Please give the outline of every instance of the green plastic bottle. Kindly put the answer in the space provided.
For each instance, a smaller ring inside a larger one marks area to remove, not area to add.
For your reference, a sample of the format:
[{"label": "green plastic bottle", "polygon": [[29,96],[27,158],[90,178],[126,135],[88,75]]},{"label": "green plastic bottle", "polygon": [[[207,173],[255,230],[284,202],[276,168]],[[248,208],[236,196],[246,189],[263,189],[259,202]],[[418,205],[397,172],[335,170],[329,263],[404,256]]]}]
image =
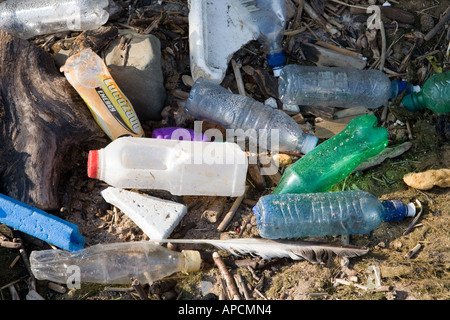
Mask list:
[{"label": "green plastic bottle", "polygon": [[424,84],[421,91],[408,94],[403,98],[402,103],[405,108],[412,111],[416,111],[427,108],[437,113],[445,113],[450,112],[450,72],[436,74],[430,77]]},{"label": "green plastic bottle", "polygon": [[368,158],[375,156],[387,146],[388,142],[388,133],[386,128],[380,127],[376,127],[377,123],[377,118],[373,115],[364,115],[355,118],[349,122],[345,129],[333,137],[320,144],[310,152],[290,166],[285,171],[279,183],[272,194],[326,192],[334,185],[342,180],[348,175],[362,162]]}]

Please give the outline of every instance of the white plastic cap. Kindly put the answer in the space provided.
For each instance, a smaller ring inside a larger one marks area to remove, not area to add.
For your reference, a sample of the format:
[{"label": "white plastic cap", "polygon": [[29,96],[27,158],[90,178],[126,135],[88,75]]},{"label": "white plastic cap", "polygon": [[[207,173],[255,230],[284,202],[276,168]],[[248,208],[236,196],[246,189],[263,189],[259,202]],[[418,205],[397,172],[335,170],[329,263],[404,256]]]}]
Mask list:
[{"label": "white plastic cap", "polygon": [[412,87],[412,92],[420,92],[421,91],[421,87],[418,85]]},{"label": "white plastic cap", "polygon": [[301,152],[304,154],[306,154],[313,150],[316,146],[318,142],[318,138],[315,136],[308,134],[306,134],[301,148],[300,151]]},{"label": "white plastic cap", "polygon": [[406,205],[407,210],[406,211],[406,217],[414,217],[416,213],[416,208],[414,204],[415,203],[408,203],[410,204]]},{"label": "white plastic cap", "polygon": [[281,72],[283,68],[274,68],[273,71],[273,73],[275,77],[279,77],[281,74]]}]

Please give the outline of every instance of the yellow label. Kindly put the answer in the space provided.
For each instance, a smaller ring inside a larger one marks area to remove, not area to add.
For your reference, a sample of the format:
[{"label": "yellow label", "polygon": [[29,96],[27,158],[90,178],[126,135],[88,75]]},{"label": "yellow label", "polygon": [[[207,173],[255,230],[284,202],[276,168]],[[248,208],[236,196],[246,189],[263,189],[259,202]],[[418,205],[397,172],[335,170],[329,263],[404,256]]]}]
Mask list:
[{"label": "yellow label", "polygon": [[142,137],[144,133],[139,120],[130,102],[114,81],[102,59],[90,49],[86,49],[69,58],[66,63],[60,70],[64,72],[67,79],[80,95],[88,106],[96,121],[103,130],[112,140],[125,135],[137,137]]}]

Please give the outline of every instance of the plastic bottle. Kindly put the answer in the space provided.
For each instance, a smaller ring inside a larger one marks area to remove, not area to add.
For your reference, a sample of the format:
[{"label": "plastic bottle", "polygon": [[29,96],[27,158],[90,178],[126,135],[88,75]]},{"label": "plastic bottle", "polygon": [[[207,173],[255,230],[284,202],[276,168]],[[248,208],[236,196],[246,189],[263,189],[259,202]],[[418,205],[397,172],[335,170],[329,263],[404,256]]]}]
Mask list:
[{"label": "plastic bottle", "polygon": [[273,192],[274,194],[293,193],[311,193],[328,191],[332,186],[341,181],[365,160],[376,155],[384,149],[388,143],[388,132],[386,128],[382,127],[376,127],[377,119],[375,115],[363,115],[352,119],[344,130],[319,145],[309,153],[295,162],[285,170],[279,183]]},{"label": "plastic bottle", "polygon": [[[130,284],[134,278],[142,284],[151,284],[156,281],[177,272],[189,273],[200,270],[202,260],[198,251],[188,250],[180,252],[170,250],[152,242],[144,241],[131,242],[100,244],[91,246],[73,253],[60,250],[51,250],[33,251],[30,255],[31,270],[37,280],[47,280],[67,284],[73,281],[108,284]],[[79,279],[75,278],[79,269]]]},{"label": "plastic bottle", "polygon": [[411,217],[415,215],[415,207],[413,203],[405,205],[400,200],[386,200],[381,202],[370,193],[362,191],[344,191],[340,192],[297,194],[267,195],[260,198],[253,210],[257,220],[257,228],[261,237],[271,239],[280,239],[299,238],[311,236],[341,235],[362,234],[370,232],[383,222],[399,221],[406,217]]},{"label": "plastic bottle", "polygon": [[69,83],[76,89],[87,105],[97,123],[112,141],[122,136],[142,137],[144,133],[143,129],[135,111],[131,103],[117,85],[109,72],[107,67],[103,60],[93,51],[89,47],[68,58],[64,66],[60,68],[65,75]]},{"label": "plastic bottle", "polygon": [[[226,129],[241,129],[246,132],[248,132],[249,140],[253,143],[270,150],[278,148],[279,151],[299,151],[306,154],[312,150],[318,142],[318,138],[312,135],[304,133],[296,122],[289,116],[281,110],[274,109],[249,97],[231,93],[223,87],[208,79],[200,79],[197,80],[192,88],[185,107],[187,112],[192,116],[200,120],[208,120],[220,124]],[[278,134],[278,145],[272,145],[272,137]],[[260,138],[266,134],[267,139]]]},{"label": "plastic bottle", "polygon": [[279,97],[282,102],[286,104],[326,106],[331,106],[345,108],[364,106],[371,109],[380,107],[391,98],[395,97],[402,92],[405,86],[405,82],[395,81],[391,82],[385,73],[379,70],[374,69],[362,70],[346,67],[327,67],[305,66],[291,64],[284,67],[279,78]]},{"label": "plastic bottle", "polygon": [[0,29],[20,38],[27,39],[39,35],[69,30],[78,31],[96,28],[106,23],[109,17],[109,13],[105,9],[109,4],[109,0],[35,0],[31,1],[17,0],[8,0],[0,3]]},{"label": "plastic bottle", "polygon": [[216,142],[189,141],[145,138],[123,137],[113,141],[104,148],[99,150],[90,150],[88,158],[88,177],[101,180],[116,188],[149,189],[157,189],[169,191],[174,195],[194,195],[239,197],[244,193],[248,163],[247,157],[237,144],[226,142],[222,143]]},{"label": "plastic bottle", "polygon": [[412,111],[416,111],[427,108],[437,113],[445,113],[450,112],[450,71],[445,73],[435,74],[428,79],[424,84],[420,92],[413,92],[403,98],[402,103],[405,108]]},{"label": "plastic bottle", "polygon": [[44,241],[66,250],[75,251],[83,248],[85,244],[85,240],[79,231],[77,226],[60,218],[21,202],[0,193],[0,224],[4,224],[36,238]]},{"label": "plastic bottle", "polygon": [[257,38],[263,45],[266,52],[268,65],[273,69],[274,75],[278,77],[286,62],[286,58],[282,47],[282,43],[286,21],[286,11],[284,1],[276,0],[231,0],[234,9],[238,11],[238,14],[245,25],[246,25],[257,34]]}]

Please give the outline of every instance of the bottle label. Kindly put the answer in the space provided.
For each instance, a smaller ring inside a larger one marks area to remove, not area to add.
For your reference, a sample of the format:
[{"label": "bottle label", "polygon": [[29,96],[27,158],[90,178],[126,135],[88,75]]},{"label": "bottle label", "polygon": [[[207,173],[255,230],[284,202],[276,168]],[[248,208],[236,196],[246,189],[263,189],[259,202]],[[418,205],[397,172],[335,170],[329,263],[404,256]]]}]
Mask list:
[{"label": "bottle label", "polygon": [[109,137],[112,140],[125,135],[136,137],[142,137],[144,134],[139,120],[131,103],[117,85],[112,77],[103,61],[90,49],[86,49],[68,59],[65,65],[61,68],[70,84],[74,87],[86,103],[95,119],[98,124]]}]

